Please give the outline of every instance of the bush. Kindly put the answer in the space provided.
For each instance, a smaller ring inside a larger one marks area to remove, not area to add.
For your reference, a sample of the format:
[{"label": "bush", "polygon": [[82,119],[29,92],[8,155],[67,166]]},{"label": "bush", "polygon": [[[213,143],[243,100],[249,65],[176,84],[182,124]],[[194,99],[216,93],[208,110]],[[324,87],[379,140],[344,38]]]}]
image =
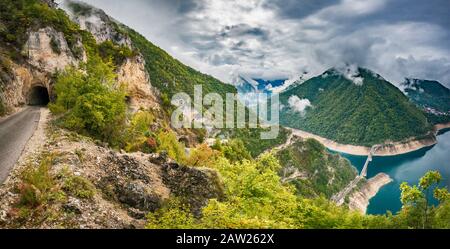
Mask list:
[{"label": "bush", "polygon": [[109,40],[99,44],[98,49],[100,55],[103,59],[106,62],[110,60],[112,60],[116,66],[118,66],[122,64],[126,59],[135,55],[137,54],[125,45],[117,45],[112,42],[112,41]]},{"label": "bush", "polygon": [[55,183],[50,173],[50,170],[52,163],[53,156],[45,156],[41,161],[37,169],[30,165],[23,171],[21,177],[23,180],[23,184],[19,188],[19,206],[35,207],[38,206],[47,200],[51,191],[51,189],[55,187]]},{"label": "bush", "polygon": [[238,139],[234,139],[229,142],[225,144],[222,144],[220,140],[216,140],[216,142],[212,147],[212,148],[221,152],[222,152],[223,156],[232,162],[237,162],[247,159],[245,160],[250,160],[252,157],[242,141],[242,140]]},{"label": "bush", "polygon": [[125,139],[126,143],[125,148],[126,151],[131,152],[146,149],[156,148],[156,144],[153,145],[151,135],[149,129],[150,125],[154,122],[154,117],[152,113],[145,111],[139,111],[133,115],[129,124],[126,130]]},{"label": "bush", "polygon": [[83,132],[107,142],[114,146],[119,145],[121,136],[125,127],[126,113],[125,92],[123,87],[114,85],[116,76],[111,65],[103,62],[99,57],[92,57],[85,65],[81,65],[81,70],[70,68],[58,76],[55,85],[55,91],[57,98],[55,102],[49,105],[51,112],[58,114],[63,114],[63,126],[79,132]]},{"label": "bush", "polygon": [[92,183],[83,177],[71,175],[66,178],[62,187],[63,190],[76,197],[84,199],[92,199],[95,193],[95,189]]},{"label": "bush", "polygon": [[157,148],[157,152],[166,151],[169,157],[175,160],[180,163],[186,162],[185,161],[186,157],[184,145],[177,140],[177,138],[176,134],[172,131],[161,131],[157,134],[158,150]]},{"label": "bush", "polygon": [[6,114],[7,113],[7,109],[5,105],[4,105],[2,100],[0,98],[0,116],[2,116]]},{"label": "bush", "polygon": [[189,156],[186,160],[186,165],[194,167],[213,167],[221,155],[222,154],[218,151],[211,148],[206,144],[202,144],[193,149],[192,149]]}]

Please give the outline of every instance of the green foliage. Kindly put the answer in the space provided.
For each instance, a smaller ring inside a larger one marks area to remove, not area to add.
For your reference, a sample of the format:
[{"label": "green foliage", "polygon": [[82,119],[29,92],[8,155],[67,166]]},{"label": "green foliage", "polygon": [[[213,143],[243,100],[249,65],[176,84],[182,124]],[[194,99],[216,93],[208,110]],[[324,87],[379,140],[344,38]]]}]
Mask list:
[{"label": "green foliage", "polygon": [[386,226],[386,220],[381,218],[366,217],[355,212],[350,212],[344,208],[338,207],[324,199],[314,200],[301,199],[295,195],[291,186],[282,184],[277,173],[281,166],[272,154],[264,154],[257,160],[253,161],[245,160],[241,162],[231,163],[223,157],[209,167],[217,170],[220,174],[224,183],[227,198],[224,202],[213,199],[204,207],[200,218],[195,218],[188,212],[189,208],[173,205],[168,208],[163,208],[148,216],[148,228],[362,228],[371,225],[380,225]]},{"label": "green foliage", "polygon": [[158,132],[157,136],[156,136],[158,144],[157,152],[161,152],[163,151],[167,152],[168,156],[173,159],[180,163],[181,163],[185,162],[186,156],[184,145],[177,140],[177,137],[175,132],[168,130],[170,131],[162,131]]},{"label": "green foliage", "polygon": [[112,42],[113,41],[108,40],[98,45],[98,48],[99,54],[103,59],[106,62],[112,60],[116,66],[122,65],[125,60],[136,55],[136,53],[126,46],[124,45],[117,45]]},{"label": "green foliage", "polygon": [[28,31],[49,26],[54,28],[58,31],[62,32],[71,50],[75,56],[80,57],[81,55],[80,50],[77,45],[83,33],[76,24],[72,22],[63,10],[51,8],[46,4],[38,0],[5,0],[0,2],[0,8],[3,12],[0,16],[0,23],[2,23],[3,27],[0,31],[0,46],[10,48],[11,56],[16,59],[20,58],[22,56],[20,53],[26,41]]},{"label": "green foliage", "polygon": [[246,148],[249,152],[252,157],[256,157],[262,153],[267,150],[275,147],[282,144],[288,139],[289,131],[282,127],[280,129],[278,136],[274,139],[261,139],[261,133],[266,131],[267,132],[268,130],[264,128],[249,128],[228,130],[224,130],[225,133],[229,133],[229,136],[232,138],[241,140]]},{"label": "green foliage", "polygon": [[42,192],[47,192],[51,189],[54,184],[53,180],[49,172],[52,163],[51,162],[52,158],[50,157],[46,157],[48,158],[44,158],[36,169],[31,168],[31,167],[24,171],[22,178],[23,178],[25,184],[33,185],[38,190]]},{"label": "green foliage", "polygon": [[[442,179],[441,174],[436,171],[429,171],[421,178],[417,186],[411,186],[406,183],[402,183],[400,188],[401,190],[401,201],[403,205],[402,209],[399,213],[397,220],[400,226],[407,228],[444,228],[448,227],[448,220],[445,220],[450,212],[448,203],[450,200],[450,196],[446,188],[437,188]],[[437,207],[430,205],[430,200],[432,197],[432,192],[434,197],[442,204]]]},{"label": "green foliage", "polygon": [[171,199],[160,209],[153,213],[148,213],[147,218],[148,224],[147,222],[146,228],[151,229],[183,229],[196,228],[196,222],[193,215],[191,213],[189,206],[183,203],[177,199]]},{"label": "green foliage", "polygon": [[62,189],[68,193],[76,197],[84,199],[92,199],[95,193],[95,188],[92,183],[88,180],[80,176],[70,175],[68,176],[67,176],[63,184]]},{"label": "green foliage", "polygon": [[17,205],[31,208],[36,207],[47,201],[51,198],[51,194],[50,194],[55,187],[55,182],[50,172],[52,164],[53,156],[51,155],[45,155],[41,160],[41,161],[36,169],[33,165],[28,165],[23,171],[21,175],[22,183],[19,187],[19,201]]},{"label": "green foliage", "polygon": [[61,50],[59,42],[53,37],[52,37],[50,41],[50,45],[53,51],[54,52],[58,54],[61,54]]},{"label": "green foliage", "polygon": [[221,152],[207,146],[207,144],[201,144],[196,147],[197,148],[191,149],[191,150],[188,157],[185,162],[186,165],[194,167],[213,167],[214,164],[219,160]]},{"label": "green foliage", "polygon": [[[80,132],[84,132],[114,145],[118,145],[121,134],[125,125],[126,111],[125,92],[122,86],[115,86],[115,75],[111,65],[104,63],[99,57],[94,57],[89,59],[86,65],[82,65],[81,70],[70,68],[58,76],[55,85],[54,90],[57,96],[55,103],[50,104],[49,107],[52,112],[58,114],[63,113],[63,125],[67,128]],[[85,70],[85,74],[82,70]]]},{"label": "green foliage", "polygon": [[[360,87],[332,70],[326,71],[327,77],[319,76],[311,79],[296,87],[284,92],[280,96],[280,102],[286,106],[280,113],[280,121],[283,125],[304,130],[327,138],[340,143],[370,146],[382,143],[387,140],[398,141],[427,134],[432,129],[423,113],[414,105],[408,99],[398,88],[386,81],[373,75],[369,70],[359,69],[360,74],[365,80]],[[289,108],[288,99],[295,95],[302,99],[307,98],[313,106],[307,109],[303,115]]]},{"label": "green foliage", "polygon": [[283,168],[280,173],[284,178],[289,179],[289,177],[299,172],[305,177],[295,178],[289,180],[296,188],[298,194],[304,197],[316,197],[323,195],[328,198],[342,189],[357,176],[357,171],[348,160],[336,154],[328,152],[325,147],[316,140],[312,139],[304,140],[299,139],[290,146],[279,151],[276,155],[280,162]]},{"label": "green foliage", "polygon": [[410,99],[417,105],[422,108],[428,107],[444,113],[450,112],[450,90],[438,82],[437,81],[421,80],[409,80],[410,82],[405,85],[405,91]]},{"label": "green foliage", "polygon": [[231,162],[239,162],[243,160],[250,160],[252,157],[245,146],[241,139],[234,139],[230,141],[223,144],[220,140],[216,140],[215,144],[211,147],[214,149],[221,152],[225,158],[226,158]]},{"label": "green foliage", "polygon": [[139,111],[133,115],[128,125],[124,137],[125,142],[126,140],[125,150],[129,152],[144,150],[145,145],[150,136],[149,126],[155,121],[155,119],[152,113],[145,111]]},{"label": "green foliage", "polygon": [[2,116],[6,114],[7,113],[7,109],[3,102],[3,101],[0,97],[0,116]]}]

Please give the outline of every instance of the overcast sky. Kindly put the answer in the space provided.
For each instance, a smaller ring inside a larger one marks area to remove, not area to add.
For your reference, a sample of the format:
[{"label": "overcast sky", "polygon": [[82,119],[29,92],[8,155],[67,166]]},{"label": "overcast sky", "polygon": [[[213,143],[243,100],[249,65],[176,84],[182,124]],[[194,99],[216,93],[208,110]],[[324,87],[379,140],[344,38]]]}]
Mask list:
[{"label": "overcast sky", "polygon": [[274,0],[107,0],[84,0],[89,3],[104,10],[113,17],[136,30],[183,62],[199,70],[217,77],[226,82],[230,82],[238,74],[269,79],[294,77],[305,71],[318,75],[330,67],[341,65],[345,63],[354,64],[372,69],[394,83],[399,83],[406,77],[440,80],[438,81],[450,87],[450,0]]}]

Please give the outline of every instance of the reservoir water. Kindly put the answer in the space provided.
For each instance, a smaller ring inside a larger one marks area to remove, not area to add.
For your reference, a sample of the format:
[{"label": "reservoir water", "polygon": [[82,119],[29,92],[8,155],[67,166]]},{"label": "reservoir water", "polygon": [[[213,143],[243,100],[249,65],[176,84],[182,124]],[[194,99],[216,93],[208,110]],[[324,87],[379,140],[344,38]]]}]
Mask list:
[{"label": "reservoir water", "polygon": [[[450,131],[448,130],[437,136],[438,143],[434,146],[406,154],[396,156],[382,157],[374,157],[368,168],[368,178],[372,177],[381,172],[388,174],[394,181],[381,188],[377,195],[370,200],[370,204],[367,210],[367,214],[383,214],[390,210],[394,214],[401,209],[400,194],[399,186],[403,182],[407,182],[410,184],[417,184],[420,177],[422,177],[427,171],[436,170],[440,172],[443,178],[442,182],[442,186],[450,187]],[[350,160],[353,165],[361,172],[367,157],[363,156],[356,156],[345,154],[341,154],[345,157]]]}]

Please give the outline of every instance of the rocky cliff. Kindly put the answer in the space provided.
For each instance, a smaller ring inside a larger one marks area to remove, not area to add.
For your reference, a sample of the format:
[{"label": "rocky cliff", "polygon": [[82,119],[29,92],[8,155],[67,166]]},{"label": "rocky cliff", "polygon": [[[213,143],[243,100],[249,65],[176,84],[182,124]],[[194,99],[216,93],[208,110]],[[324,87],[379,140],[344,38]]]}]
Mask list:
[{"label": "rocky cliff", "polygon": [[8,77],[2,81],[2,99],[4,104],[9,111],[13,112],[19,107],[29,103],[31,94],[34,87],[43,87],[47,89],[49,95],[52,95],[52,77],[57,71],[61,71],[71,65],[75,66],[79,63],[86,60],[86,54],[80,40],[77,43],[76,47],[80,53],[78,57],[74,55],[72,51],[69,47],[63,33],[57,31],[51,27],[44,27],[34,31],[27,32],[27,39],[25,45],[22,47],[21,54],[24,55],[24,60],[16,61],[9,58],[3,58],[9,62],[9,68]]}]

